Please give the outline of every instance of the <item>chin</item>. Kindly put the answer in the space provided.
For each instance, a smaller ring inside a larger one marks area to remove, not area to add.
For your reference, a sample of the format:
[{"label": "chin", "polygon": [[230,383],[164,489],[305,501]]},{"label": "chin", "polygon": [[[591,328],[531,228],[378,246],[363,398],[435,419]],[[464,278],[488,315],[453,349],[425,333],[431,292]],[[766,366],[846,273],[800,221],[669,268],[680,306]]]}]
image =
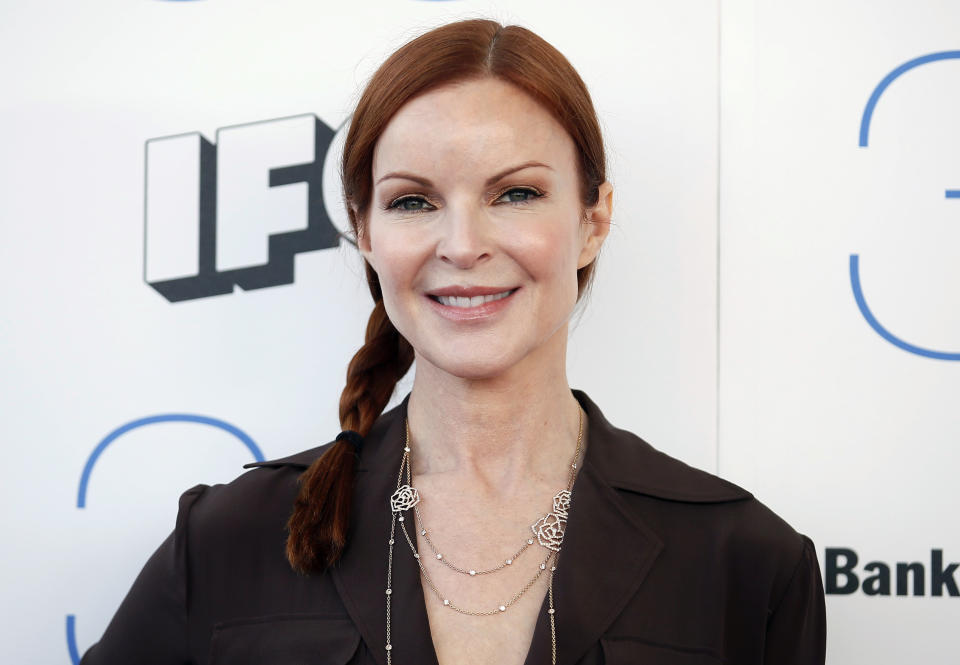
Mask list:
[{"label": "chin", "polygon": [[469,356],[448,356],[444,354],[425,356],[417,353],[418,367],[422,361],[428,363],[440,371],[462,379],[475,380],[492,379],[505,373],[517,364],[518,358],[495,356],[488,353]]}]

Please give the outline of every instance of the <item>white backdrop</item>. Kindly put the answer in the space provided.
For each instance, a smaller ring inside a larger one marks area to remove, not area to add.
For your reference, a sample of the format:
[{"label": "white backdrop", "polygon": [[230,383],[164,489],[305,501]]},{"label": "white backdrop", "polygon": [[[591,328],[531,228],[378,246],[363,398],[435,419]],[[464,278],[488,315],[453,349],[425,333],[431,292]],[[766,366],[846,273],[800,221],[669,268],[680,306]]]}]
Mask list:
[{"label": "white backdrop", "polygon": [[[681,459],[739,482],[816,542],[823,566],[829,549],[857,552],[859,582],[870,560],[891,566],[891,595],[828,594],[828,658],[837,663],[945,662],[960,603],[943,579],[934,598],[932,551],[942,551],[944,567],[960,558],[955,522],[958,415],[960,328],[957,213],[945,190],[960,189],[957,117],[960,61],[948,58],[915,67],[890,84],[874,107],[867,147],[858,142],[869,95],[887,74],[915,57],[959,49],[960,10],[941,2],[752,2],[748,0],[593,2],[375,0],[366,4],[296,0],[103,0],[0,4],[0,294],[0,439],[8,473],[2,485],[0,661],[64,664],[98,638],[145,559],[172,527],[179,493],[196,483],[228,482],[255,456],[276,457],[327,442],[339,429],[336,410],[347,362],[360,343],[371,303],[353,247],[330,242],[332,226],[343,226],[335,177],[336,142],[325,156],[327,138],[343,124],[364,82],[386,54],[414,35],[455,17],[486,16],[531,27],[566,53],[590,87],[608,140],[616,224],[603,252],[593,295],[570,338],[569,382],[588,391],[610,419]],[[896,596],[897,562],[924,563],[924,596]],[[854,298],[850,256],[858,256],[857,275],[873,327]],[[947,355],[934,358],[894,345],[893,338]]]},{"label": "white backdrop", "polygon": [[[960,561],[960,495],[957,491],[960,427],[960,201],[946,194],[960,187],[960,4],[943,2],[753,2],[739,0],[723,3],[721,30],[719,461],[720,474],[749,488],[816,543],[828,596],[828,658],[835,663],[958,663],[954,634],[960,623],[960,576],[950,564]],[[855,579],[835,570],[850,568],[853,556],[827,553],[827,548],[856,554]],[[917,565],[898,585],[898,564]]]}]

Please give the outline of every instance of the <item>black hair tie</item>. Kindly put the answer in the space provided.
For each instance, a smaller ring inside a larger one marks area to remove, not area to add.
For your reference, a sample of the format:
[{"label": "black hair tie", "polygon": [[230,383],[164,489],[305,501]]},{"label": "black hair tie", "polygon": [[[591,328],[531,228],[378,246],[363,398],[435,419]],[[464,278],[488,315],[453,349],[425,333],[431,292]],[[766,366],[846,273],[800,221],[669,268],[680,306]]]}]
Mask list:
[{"label": "black hair tie", "polygon": [[363,437],[358,432],[351,430],[343,430],[336,436],[336,440],[345,440],[352,444],[357,452],[361,449],[363,442]]}]

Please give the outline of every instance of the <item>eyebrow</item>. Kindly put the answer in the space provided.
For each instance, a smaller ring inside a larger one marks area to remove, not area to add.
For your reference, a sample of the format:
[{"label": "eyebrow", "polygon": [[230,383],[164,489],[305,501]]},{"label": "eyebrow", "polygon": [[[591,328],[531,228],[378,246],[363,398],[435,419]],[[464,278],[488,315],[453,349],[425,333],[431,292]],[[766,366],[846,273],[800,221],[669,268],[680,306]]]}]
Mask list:
[{"label": "eyebrow", "polygon": [[[551,170],[555,170],[551,167],[538,161],[529,161],[506,169],[492,176],[485,182],[485,186],[490,186],[505,177],[513,173],[527,168],[536,167],[542,167]],[[407,172],[398,171],[394,172],[389,172],[377,180],[375,184],[379,184],[385,180],[395,178],[409,180],[431,189],[434,185],[430,180]]]}]

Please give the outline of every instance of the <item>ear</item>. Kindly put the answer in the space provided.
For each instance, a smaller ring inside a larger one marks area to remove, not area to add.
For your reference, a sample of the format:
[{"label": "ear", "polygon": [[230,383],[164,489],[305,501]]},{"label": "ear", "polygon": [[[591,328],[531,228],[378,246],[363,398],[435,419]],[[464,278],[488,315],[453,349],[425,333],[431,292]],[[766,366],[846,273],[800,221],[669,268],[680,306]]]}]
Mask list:
[{"label": "ear", "polygon": [[357,246],[358,250],[366,261],[373,267],[372,252],[369,230],[369,224],[364,220],[358,218],[355,213],[354,217],[357,221]]},{"label": "ear", "polygon": [[581,226],[582,249],[578,261],[578,269],[590,264],[597,256],[609,232],[610,222],[612,215],[612,202],[613,186],[606,181],[599,186],[599,193],[597,203],[586,210],[585,221]]}]

